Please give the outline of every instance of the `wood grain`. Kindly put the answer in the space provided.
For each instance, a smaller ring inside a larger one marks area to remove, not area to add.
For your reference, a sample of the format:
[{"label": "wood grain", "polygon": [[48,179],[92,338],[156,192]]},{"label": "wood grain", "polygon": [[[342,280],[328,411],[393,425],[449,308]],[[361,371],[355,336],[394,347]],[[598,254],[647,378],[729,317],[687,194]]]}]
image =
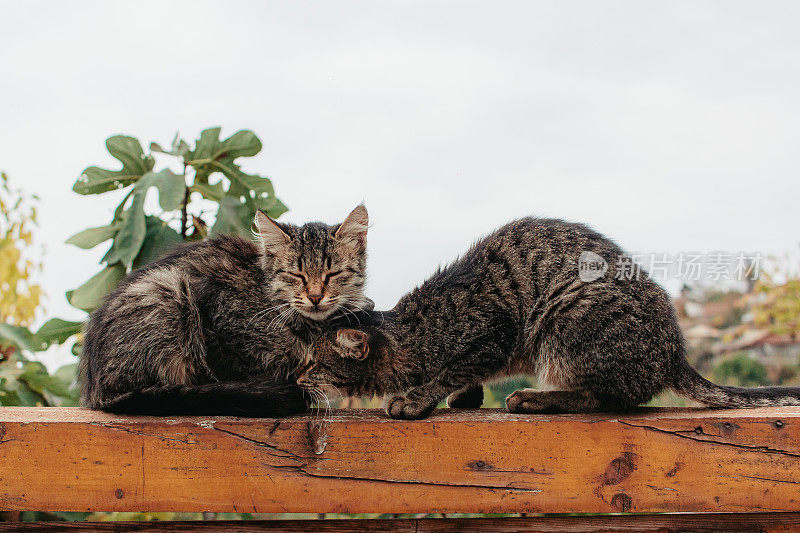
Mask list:
[{"label": "wood grain", "polygon": [[287,533],[317,532],[322,533],[344,531],[354,533],[441,533],[464,532],[501,533],[556,533],[560,532],[581,533],[657,533],[683,532],[706,533],[738,533],[751,532],[780,533],[800,530],[800,513],[745,514],[661,515],[629,515],[580,517],[472,518],[439,519],[315,520],[231,521],[193,522],[80,522],[66,523],[62,522],[15,524],[0,524],[0,532],[25,532],[68,533],[82,531],[145,532],[149,533],[190,531],[209,532],[221,531]]},{"label": "wood grain", "polygon": [[800,408],[704,411],[696,410],[648,410],[633,414],[567,415],[546,416],[514,415],[495,410],[439,410],[423,421],[393,421],[376,411],[351,410],[282,419],[120,417],[76,408],[0,408],[0,510],[105,511],[329,512],[348,513],[486,513],[733,512],[800,511]]}]

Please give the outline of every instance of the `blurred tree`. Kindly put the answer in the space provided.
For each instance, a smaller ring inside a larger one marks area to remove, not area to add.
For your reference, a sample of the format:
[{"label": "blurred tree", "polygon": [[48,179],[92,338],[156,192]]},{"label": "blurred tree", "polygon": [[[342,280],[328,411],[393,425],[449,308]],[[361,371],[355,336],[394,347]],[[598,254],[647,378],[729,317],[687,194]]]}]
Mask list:
[{"label": "blurred tree", "polygon": [[800,336],[800,278],[791,276],[787,271],[781,274],[769,273],[764,273],[755,285],[753,297],[750,299],[754,322],[757,326],[767,328],[773,333],[781,335],[789,334],[795,336]]},{"label": "blurred tree", "polygon": [[11,188],[6,173],[0,171],[0,322],[28,326],[34,319],[41,300],[41,287],[32,281],[33,274],[41,267],[28,253],[32,243],[32,230],[36,223],[37,214],[35,204],[37,198],[33,196],[26,196],[22,191]]},{"label": "blurred tree", "polygon": [[63,367],[50,376],[43,364],[28,359],[22,351],[32,352],[44,349],[54,343],[62,342],[77,331],[77,324],[57,319],[50,320],[33,335],[27,328],[41,310],[42,290],[32,279],[41,268],[41,263],[35,259],[32,250],[33,230],[36,226],[36,197],[10,187],[6,173],[0,174],[0,405],[75,405],[77,398],[74,376],[75,365]]},{"label": "blurred tree", "polygon": [[727,385],[743,386],[747,387],[768,385],[770,382],[765,366],[757,360],[748,356],[746,352],[735,352],[724,359],[714,368],[713,373],[716,382]]}]

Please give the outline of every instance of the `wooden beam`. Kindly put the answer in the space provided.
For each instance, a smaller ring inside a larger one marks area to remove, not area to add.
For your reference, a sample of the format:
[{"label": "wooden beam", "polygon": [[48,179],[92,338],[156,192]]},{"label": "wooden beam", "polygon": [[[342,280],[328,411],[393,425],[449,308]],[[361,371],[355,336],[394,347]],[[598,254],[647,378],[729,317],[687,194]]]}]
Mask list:
[{"label": "wooden beam", "polygon": [[781,533],[800,530],[800,513],[750,513],[746,514],[699,514],[588,516],[507,518],[404,519],[306,520],[170,522],[66,522],[0,523],[0,531],[33,532],[111,531],[117,533],[141,531],[150,533],[191,531],[206,532],[235,531],[239,532],[298,533],[306,532],[327,533],[346,531],[352,533],[445,533],[469,531],[487,533],[556,533],[560,532],[581,533],[605,533],[628,532],[659,533],[679,532],[708,533],[741,533],[748,532]]},{"label": "wooden beam", "polygon": [[539,416],[509,414],[499,410],[439,410],[423,421],[393,421],[376,411],[346,410],[282,419],[120,417],[76,408],[0,408],[0,510],[97,511],[158,511],[396,513],[547,513],[800,511],[800,407],[721,411],[679,410],[647,410],[634,414],[565,415]]}]

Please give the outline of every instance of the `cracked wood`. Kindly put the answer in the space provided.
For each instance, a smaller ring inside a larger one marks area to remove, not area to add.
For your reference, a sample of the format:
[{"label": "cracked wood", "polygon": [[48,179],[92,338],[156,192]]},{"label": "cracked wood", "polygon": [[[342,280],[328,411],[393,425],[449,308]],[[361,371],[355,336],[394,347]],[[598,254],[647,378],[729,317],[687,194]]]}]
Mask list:
[{"label": "cracked wood", "polygon": [[439,410],[423,421],[395,421],[376,411],[352,410],[281,419],[122,417],[75,408],[0,408],[0,510],[101,511],[345,512],[357,513],[488,512],[727,512],[800,511],[800,408],[786,408],[716,411],[690,410],[644,410],[631,414],[568,415],[515,415],[496,410]]}]

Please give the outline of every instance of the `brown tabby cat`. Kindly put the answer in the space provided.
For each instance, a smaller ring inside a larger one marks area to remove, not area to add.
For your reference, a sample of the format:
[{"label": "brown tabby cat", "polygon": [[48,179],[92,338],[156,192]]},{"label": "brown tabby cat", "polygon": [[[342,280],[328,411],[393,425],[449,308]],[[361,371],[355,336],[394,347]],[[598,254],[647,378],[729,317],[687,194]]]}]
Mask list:
[{"label": "brown tabby cat", "polygon": [[253,416],[280,416],[306,410],[306,398],[295,382],[294,373],[321,322],[341,312],[361,310],[371,302],[364,296],[368,213],[361,204],[339,225],[312,223],[299,226],[275,222],[261,212],[255,218],[257,244],[238,237],[222,236],[178,248],[161,259],[132,273],[107,297],[104,304],[92,314],[86,329],[81,361],[82,403],[88,407],[117,412],[163,414],[235,414]]},{"label": "brown tabby cat", "polygon": [[[324,333],[312,346],[311,361],[298,382],[309,390],[329,383],[349,395],[404,393],[388,400],[387,413],[394,418],[412,419],[424,417],[448,394],[450,406],[481,406],[483,382],[521,372],[537,376],[540,383],[553,390],[518,390],[505,399],[509,411],[522,413],[581,412],[628,409],[646,402],[666,388],[713,407],[744,407],[778,405],[800,405],[800,388],[765,387],[755,389],[717,386],[701,377],[686,361],[683,338],[667,293],[643,272],[617,275],[619,266],[633,263],[615,243],[585,226],[552,219],[527,218],[510,223],[475,244],[466,254],[399,300],[392,312],[359,314],[361,326]],[[580,274],[582,257],[594,262],[586,277]]]}]

